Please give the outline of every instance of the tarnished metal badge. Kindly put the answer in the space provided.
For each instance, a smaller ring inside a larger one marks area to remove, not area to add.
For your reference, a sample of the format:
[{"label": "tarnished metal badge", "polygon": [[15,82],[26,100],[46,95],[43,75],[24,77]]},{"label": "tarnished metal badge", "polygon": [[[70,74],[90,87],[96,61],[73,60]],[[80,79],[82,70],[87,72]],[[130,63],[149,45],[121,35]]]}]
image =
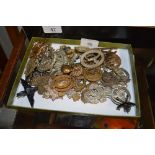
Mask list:
[{"label": "tarnished metal badge", "polygon": [[[131,98],[130,92],[129,92],[127,88],[123,87],[119,87],[114,89],[113,88],[111,98],[114,103],[118,105],[121,104],[122,104],[122,102],[129,102]],[[128,100],[126,101],[126,97]]]},{"label": "tarnished metal badge", "polygon": [[89,68],[95,68],[101,65],[104,61],[104,55],[100,50],[96,49],[95,50],[93,49],[91,50],[90,50],[81,55],[81,60],[80,58],[81,62],[81,63],[84,67]]}]

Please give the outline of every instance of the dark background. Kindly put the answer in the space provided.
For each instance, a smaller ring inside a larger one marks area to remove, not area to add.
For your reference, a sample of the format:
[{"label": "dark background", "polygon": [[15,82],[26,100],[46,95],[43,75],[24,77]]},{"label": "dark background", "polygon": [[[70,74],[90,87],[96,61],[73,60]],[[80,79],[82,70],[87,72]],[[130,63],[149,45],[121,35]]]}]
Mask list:
[{"label": "dark background", "polygon": [[155,44],[155,28],[151,27],[140,27],[112,26],[62,26],[62,29],[63,33],[61,34],[45,34],[43,31],[41,26],[23,26],[24,30],[30,41],[31,37],[54,37],[70,39],[79,39],[83,38],[94,39],[101,41],[107,41],[121,43],[127,43],[132,44],[132,47],[135,48],[153,48]]}]

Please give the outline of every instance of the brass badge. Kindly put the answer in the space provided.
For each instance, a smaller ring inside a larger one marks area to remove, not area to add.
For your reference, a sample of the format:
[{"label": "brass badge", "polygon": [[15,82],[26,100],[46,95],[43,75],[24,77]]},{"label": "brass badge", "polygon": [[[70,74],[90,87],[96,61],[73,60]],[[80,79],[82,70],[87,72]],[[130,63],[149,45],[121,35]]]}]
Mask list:
[{"label": "brass badge", "polygon": [[63,92],[64,92],[72,88],[73,86],[73,82],[71,76],[67,75],[58,75],[57,77],[56,75],[52,82],[51,88],[52,88],[58,91]]},{"label": "brass badge", "polygon": [[117,76],[118,76],[120,82],[122,82],[126,83],[130,82],[130,76],[128,72],[123,68],[119,68],[115,70],[114,71],[116,75]]},{"label": "brass badge", "polygon": [[85,68],[83,73],[84,77],[86,80],[94,82],[97,81],[101,80],[102,76],[102,74],[100,68],[92,68],[94,69]]},{"label": "brass badge", "polygon": [[105,66],[110,69],[114,69],[119,67],[121,65],[121,61],[120,57],[115,53],[117,52],[107,52],[107,54],[105,56]]},{"label": "brass badge", "polygon": [[103,92],[103,87],[96,84],[91,84],[93,85],[90,85],[89,89],[86,89],[82,92],[81,99],[84,103],[91,103],[93,104],[102,103],[106,101],[106,97],[104,91]]},{"label": "brass badge", "polygon": [[61,71],[65,74],[67,74],[71,73],[72,69],[73,68],[69,65],[64,65],[61,67]]},{"label": "brass badge", "polygon": [[77,92],[81,92],[86,86],[86,80],[84,79],[78,79],[74,78],[74,90]]},{"label": "brass badge", "polygon": [[88,51],[81,55],[81,56],[80,60],[82,65],[87,68],[95,68],[101,65],[104,61],[104,54],[99,50],[95,49],[95,50],[92,49]]},{"label": "brass badge", "polygon": [[32,51],[30,55],[31,58],[37,58],[44,54],[44,52],[50,49],[50,48],[49,44],[48,44],[44,42],[35,42],[32,48]]},{"label": "brass badge", "polygon": [[77,77],[83,74],[83,66],[82,68],[81,64],[77,63],[79,64],[75,64],[73,67],[71,75],[74,77]]}]

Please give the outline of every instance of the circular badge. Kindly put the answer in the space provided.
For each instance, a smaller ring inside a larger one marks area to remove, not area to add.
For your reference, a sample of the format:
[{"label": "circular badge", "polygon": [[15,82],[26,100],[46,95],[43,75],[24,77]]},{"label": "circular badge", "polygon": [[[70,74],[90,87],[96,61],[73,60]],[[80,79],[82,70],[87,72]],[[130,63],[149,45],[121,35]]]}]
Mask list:
[{"label": "circular badge", "polygon": [[73,82],[71,76],[67,75],[59,75],[55,77],[52,82],[52,86],[51,87],[58,91],[62,91],[63,92],[68,90],[72,88],[73,86]]},{"label": "circular badge", "polygon": [[92,68],[94,69],[85,68],[84,71],[83,76],[84,74],[84,77],[86,80],[94,82],[97,81],[101,80],[102,76],[102,74],[100,68]]},{"label": "circular badge", "polygon": [[122,104],[122,102],[126,102],[126,99],[128,99],[127,103],[128,102],[129,102],[131,98],[130,92],[128,91],[129,90],[124,87],[119,87],[117,88],[116,88],[112,90],[112,94],[111,97],[113,102],[118,105]]},{"label": "circular badge", "polygon": [[104,61],[104,55],[100,50],[96,49],[91,49],[93,50],[90,50],[81,55],[81,56],[80,60],[82,65],[87,68],[95,68],[101,65]]}]

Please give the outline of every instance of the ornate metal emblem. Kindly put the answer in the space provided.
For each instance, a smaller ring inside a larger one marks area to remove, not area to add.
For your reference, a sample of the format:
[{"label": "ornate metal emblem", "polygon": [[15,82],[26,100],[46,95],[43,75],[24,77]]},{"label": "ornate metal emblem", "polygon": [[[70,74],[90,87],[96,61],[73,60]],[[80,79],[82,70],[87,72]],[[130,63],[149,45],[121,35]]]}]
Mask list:
[{"label": "ornate metal emblem", "polygon": [[77,77],[83,74],[83,68],[81,64],[77,63],[78,64],[74,64],[73,67],[71,75],[75,77]]},{"label": "ornate metal emblem", "polygon": [[110,69],[114,69],[119,67],[121,65],[121,61],[120,57],[115,53],[117,52],[107,52],[105,56],[105,66]]},{"label": "ornate metal emblem", "polygon": [[72,88],[73,86],[73,84],[72,77],[68,75],[57,75],[59,76],[55,76],[52,82],[51,88],[52,88],[58,91],[63,92],[64,92]]},{"label": "ornate metal emblem", "polygon": [[83,74],[85,79],[89,81],[93,81],[93,82],[101,80],[102,76],[102,74],[100,68],[88,69],[90,68],[86,68],[85,67],[84,72]]},{"label": "ornate metal emblem", "polygon": [[101,103],[106,101],[106,96],[103,90],[103,87],[100,86],[96,84],[92,84],[94,85],[90,85],[89,89],[85,89],[82,93],[82,94],[81,98],[84,103],[89,103],[96,104],[101,102]]},{"label": "ornate metal emblem", "polygon": [[80,58],[81,62],[81,63],[84,67],[89,68],[95,68],[101,65],[104,61],[104,54],[99,50],[97,49],[93,50],[94,49],[90,50],[81,55],[81,60]]},{"label": "ornate metal emblem", "polygon": [[72,69],[73,68],[69,65],[64,65],[61,67],[61,71],[65,74],[67,74],[71,73]]},{"label": "ornate metal emblem", "polygon": [[[112,91],[112,96],[111,97],[114,102],[114,103],[118,105],[122,103],[122,102],[129,102],[131,98],[131,96],[128,90],[124,87],[117,87],[119,88],[114,88]],[[128,100],[126,101],[126,97]],[[128,95],[128,98],[127,97]]]}]

